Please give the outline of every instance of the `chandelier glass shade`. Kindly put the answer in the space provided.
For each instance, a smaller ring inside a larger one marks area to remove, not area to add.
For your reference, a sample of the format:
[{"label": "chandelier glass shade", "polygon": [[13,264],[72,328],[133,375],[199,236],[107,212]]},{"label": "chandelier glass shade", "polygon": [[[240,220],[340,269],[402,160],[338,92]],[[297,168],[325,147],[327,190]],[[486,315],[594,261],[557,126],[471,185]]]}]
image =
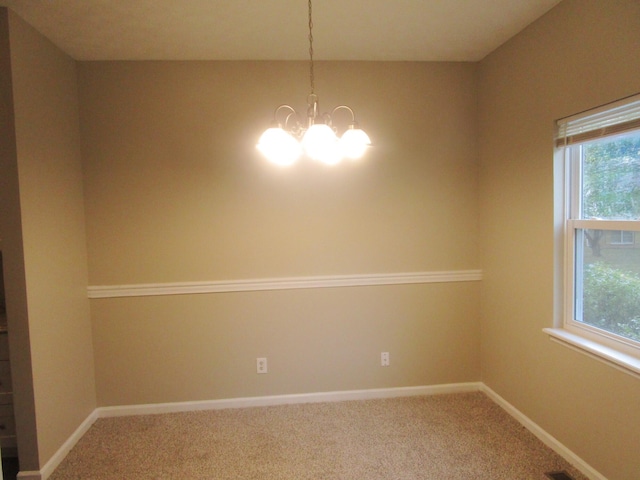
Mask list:
[{"label": "chandelier glass shade", "polygon": [[[329,113],[319,114],[318,98],[315,93],[314,80],[312,3],[308,1],[310,74],[311,92],[307,99],[307,111],[306,118],[302,119],[293,107],[286,104],[280,105],[275,109],[272,124],[261,136],[257,145],[258,150],[271,162],[284,166],[293,164],[305,155],[314,160],[330,165],[337,164],[344,158],[355,159],[362,157],[371,143],[369,136],[357,124],[353,110],[345,105],[339,105]],[[333,116],[339,109],[350,112],[351,120],[343,134],[338,138],[338,130],[333,123]]]}]

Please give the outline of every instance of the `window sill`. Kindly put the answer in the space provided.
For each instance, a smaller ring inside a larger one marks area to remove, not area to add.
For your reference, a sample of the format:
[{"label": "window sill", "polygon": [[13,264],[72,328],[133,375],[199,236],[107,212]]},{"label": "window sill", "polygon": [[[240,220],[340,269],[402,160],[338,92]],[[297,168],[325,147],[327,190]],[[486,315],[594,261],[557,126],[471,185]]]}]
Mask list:
[{"label": "window sill", "polygon": [[598,360],[606,363],[624,372],[640,378],[640,359],[630,355],[621,352],[615,349],[560,328],[546,328],[542,330],[548,334],[550,339],[579,352],[590,356]]}]

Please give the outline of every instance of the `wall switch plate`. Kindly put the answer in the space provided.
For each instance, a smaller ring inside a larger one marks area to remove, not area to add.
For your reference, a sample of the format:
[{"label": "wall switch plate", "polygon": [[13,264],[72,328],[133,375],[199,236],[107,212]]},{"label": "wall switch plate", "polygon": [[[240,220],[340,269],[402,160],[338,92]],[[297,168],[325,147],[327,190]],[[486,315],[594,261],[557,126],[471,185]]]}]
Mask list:
[{"label": "wall switch plate", "polygon": [[267,360],[267,358],[263,357],[255,359],[257,360],[257,373],[260,374],[264,374],[268,373]]},{"label": "wall switch plate", "polygon": [[381,355],[381,366],[388,366],[390,365],[390,361],[389,352],[382,352]]}]

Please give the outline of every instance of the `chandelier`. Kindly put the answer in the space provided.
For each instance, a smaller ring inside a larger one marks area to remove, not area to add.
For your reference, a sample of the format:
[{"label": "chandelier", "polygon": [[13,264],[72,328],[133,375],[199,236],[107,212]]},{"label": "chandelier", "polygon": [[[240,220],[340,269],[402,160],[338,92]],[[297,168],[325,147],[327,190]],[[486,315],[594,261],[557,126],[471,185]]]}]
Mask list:
[{"label": "chandelier", "polygon": [[[308,5],[310,92],[307,98],[307,109],[306,118],[302,121],[294,108],[286,104],[278,106],[275,110],[271,125],[261,136],[257,145],[258,150],[271,162],[281,165],[291,165],[304,155],[326,164],[336,164],[345,158],[356,159],[362,157],[371,142],[367,134],[358,127],[353,110],[346,105],[338,105],[329,113],[319,113],[318,97],[315,93],[315,88],[313,39],[312,2],[309,0]],[[344,110],[350,114],[351,120],[341,137],[337,135],[337,129],[333,124],[333,117],[339,110]]]}]

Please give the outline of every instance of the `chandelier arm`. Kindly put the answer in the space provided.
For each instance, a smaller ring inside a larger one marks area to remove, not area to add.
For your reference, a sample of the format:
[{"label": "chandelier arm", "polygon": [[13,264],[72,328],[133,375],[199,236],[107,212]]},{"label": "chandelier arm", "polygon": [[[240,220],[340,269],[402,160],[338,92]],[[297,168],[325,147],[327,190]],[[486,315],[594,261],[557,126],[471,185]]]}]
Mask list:
[{"label": "chandelier arm", "polygon": [[331,113],[331,117],[333,117],[336,112],[341,109],[344,109],[350,112],[351,116],[351,121],[350,126],[354,126],[358,124],[357,123],[355,119],[355,114],[353,110],[353,109],[346,105],[338,105],[333,109]]},{"label": "chandelier arm", "polygon": [[[284,129],[293,135],[297,137],[304,128],[300,121],[299,114],[293,107],[287,104],[281,104],[275,109],[272,124]],[[278,119],[278,117],[282,118],[281,113],[281,112],[285,111],[287,112],[282,121]]]},{"label": "chandelier arm", "polygon": [[[284,128],[290,130],[294,135],[298,135],[302,127],[299,120],[298,115],[296,111],[292,109],[292,110],[286,117],[284,124]],[[290,119],[293,119],[295,123],[291,126],[289,126]]]},{"label": "chandelier arm", "polygon": [[280,111],[284,109],[287,109],[294,114],[297,113],[295,109],[291,106],[287,104],[281,104],[275,109],[274,114],[274,119],[277,119],[277,117]]},{"label": "chandelier arm", "polygon": [[[288,121],[290,116],[293,114],[297,115],[296,110],[291,106],[287,104],[280,104],[274,111],[272,123],[280,126],[285,125]],[[285,117],[284,123],[278,120],[278,118],[283,110],[288,110],[289,112]]]}]

